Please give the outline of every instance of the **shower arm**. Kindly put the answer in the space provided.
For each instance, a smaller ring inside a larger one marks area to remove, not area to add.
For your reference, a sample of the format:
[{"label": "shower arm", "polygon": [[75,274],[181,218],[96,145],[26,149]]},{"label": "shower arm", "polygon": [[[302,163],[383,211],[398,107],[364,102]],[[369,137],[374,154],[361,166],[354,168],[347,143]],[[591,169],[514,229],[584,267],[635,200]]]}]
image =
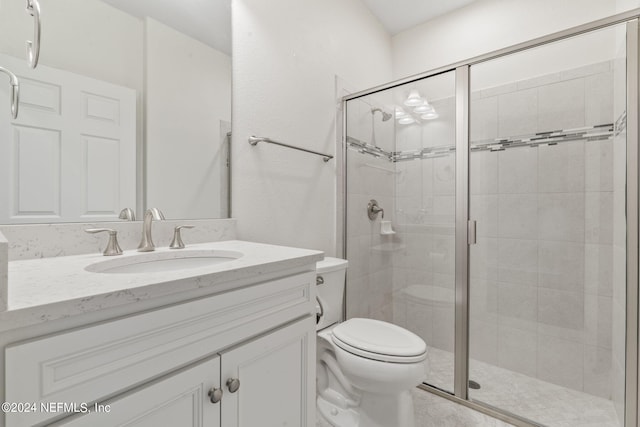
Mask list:
[{"label": "shower arm", "polygon": [[10,98],[11,106],[11,115],[13,119],[16,119],[18,115],[19,101],[19,82],[18,78],[14,73],[9,70],[5,68],[0,66],[0,72],[4,73],[9,76],[11,88],[11,100]]}]

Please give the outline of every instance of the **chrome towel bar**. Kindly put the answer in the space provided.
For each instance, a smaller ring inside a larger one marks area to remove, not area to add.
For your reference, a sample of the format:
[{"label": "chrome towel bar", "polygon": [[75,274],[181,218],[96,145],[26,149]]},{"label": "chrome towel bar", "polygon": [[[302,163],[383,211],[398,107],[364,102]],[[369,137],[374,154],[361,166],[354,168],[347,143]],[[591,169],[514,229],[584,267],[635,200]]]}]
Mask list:
[{"label": "chrome towel bar", "polygon": [[260,142],[264,142],[281,146],[313,154],[323,157],[323,161],[327,162],[333,158],[334,156],[295,146],[275,141],[266,137],[262,137],[250,136],[248,142],[253,146],[257,145]]}]

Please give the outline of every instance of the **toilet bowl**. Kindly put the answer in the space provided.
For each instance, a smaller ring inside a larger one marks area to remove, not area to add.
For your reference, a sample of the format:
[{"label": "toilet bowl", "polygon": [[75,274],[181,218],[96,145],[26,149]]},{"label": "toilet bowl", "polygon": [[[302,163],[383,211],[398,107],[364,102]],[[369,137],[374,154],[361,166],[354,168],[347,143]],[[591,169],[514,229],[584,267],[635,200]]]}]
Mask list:
[{"label": "toilet bowl", "polygon": [[317,408],[321,417],[334,427],[415,427],[411,390],[426,378],[425,360],[427,355],[427,346],[420,337],[396,325],[373,319],[355,318],[342,322],[342,304],[344,300],[344,281],[347,261],[333,258],[325,258],[317,267],[318,298],[317,369]]}]

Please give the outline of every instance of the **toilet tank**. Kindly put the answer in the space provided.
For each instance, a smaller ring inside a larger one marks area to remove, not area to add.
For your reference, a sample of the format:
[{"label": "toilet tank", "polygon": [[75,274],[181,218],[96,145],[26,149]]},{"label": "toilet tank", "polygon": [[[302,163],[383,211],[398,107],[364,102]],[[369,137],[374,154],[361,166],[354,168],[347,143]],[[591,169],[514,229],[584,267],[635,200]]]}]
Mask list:
[{"label": "toilet tank", "polygon": [[322,311],[322,315],[319,319],[316,330],[320,330],[330,326],[343,320],[343,312],[344,292],[346,269],[349,261],[337,258],[325,257],[323,261],[316,263],[317,283],[316,287],[318,300]]}]

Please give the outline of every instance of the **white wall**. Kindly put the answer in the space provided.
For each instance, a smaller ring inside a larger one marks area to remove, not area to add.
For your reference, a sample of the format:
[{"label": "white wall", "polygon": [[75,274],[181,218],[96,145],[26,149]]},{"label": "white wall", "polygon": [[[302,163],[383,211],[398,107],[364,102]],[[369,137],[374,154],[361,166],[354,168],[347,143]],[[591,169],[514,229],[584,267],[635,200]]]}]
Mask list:
[{"label": "white wall", "polygon": [[264,143],[252,148],[246,141],[250,135],[266,136],[286,143],[333,154],[336,150],[335,126],[336,106],[336,74],[357,91],[391,79],[391,63],[390,40],[386,32],[359,0],[233,0],[233,17],[233,215],[238,218],[238,236],[243,239],[319,249],[330,255],[335,253],[336,239],[336,182],[339,164],[334,160],[324,163],[320,157]]},{"label": "white wall", "polygon": [[220,170],[226,164],[221,150],[220,121],[231,121],[231,57],[148,17],[145,22],[146,32],[146,80],[145,95],[146,117],[146,207],[160,207],[167,218],[221,218],[221,200]]},{"label": "white wall", "polygon": [[[467,59],[605,17],[636,7],[640,4],[637,0],[612,1],[592,0],[535,0],[479,0],[465,7],[439,17],[401,33],[393,37],[393,54],[394,78],[400,78],[419,73]],[[590,50],[580,49],[581,55],[590,54]],[[590,62],[571,64],[574,68]],[[521,76],[518,78],[527,78],[532,76]]]}]

